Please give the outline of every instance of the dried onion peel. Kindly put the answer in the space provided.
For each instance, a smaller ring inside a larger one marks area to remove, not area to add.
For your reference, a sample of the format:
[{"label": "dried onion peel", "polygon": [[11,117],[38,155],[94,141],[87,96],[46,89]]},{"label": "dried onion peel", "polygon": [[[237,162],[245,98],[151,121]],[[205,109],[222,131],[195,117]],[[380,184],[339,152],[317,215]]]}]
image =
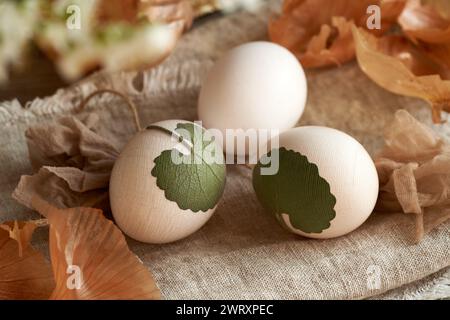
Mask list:
[{"label": "dried onion peel", "polygon": [[[51,268],[49,264],[41,253],[28,246],[28,242],[31,235],[29,231],[35,228],[34,223],[22,223],[13,222],[2,224],[0,228],[0,300],[16,300],[47,299],[50,295],[54,287],[54,281]],[[24,237],[20,236],[20,242],[10,237],[19,235],[23,232]]]},{"label": "dried onion peel", "polygon": [[376,210],[383,212],[403,212],[415,218],[415,239],[418,243],[424,235],[450,218],[450,202],[447,196],[450,190],[450,145],[429,128],[415,119],[406,110],[398,110],[395,115],[394,122],[385,130],[385,145],[375,162],[379,176],[380,184],[380,193],[377,204]]},{"label": "dried onion peel", "polygon": [[50,225],[50,254],[56,282],[56,287],[49,299],[75,299],[79,300],[96,299],[160,299],[160,293],[151,274],[138,258],[129,250],[125,238],[119,229],[109,220],[104,217],[101,210],[90,208],[82,208],[58,209],[36,196],[32,202],[35,209],[43,215],[47,217]]},{"label": "dried onion peel", "polygon": [[377,38],[366,31],[360,28],[353,27],[353,32],[358,62],[361,68],[372,80],[385,89],[397,94],[420,98],[429,102],[432,108],[433,121],[437,123],[441,122],[441,111],[450,111],[450,80],[444,80],[441,76],[446,74],[446,71],[442,69],[442,66],[436,64],[425,55],[409,43],[404,43],[405,40],[394,36],[382,38]]},{"label": "dried onion peel", "polygon": [[[32,201],[32,206],[48,219],[26,222],[7,222],[0,225],[0,299],[54,299],[58,300],[73,299],[81,300],[88,299],[160,299],[160,293],[151,274],[138,258],[129,250],[124,237],[119,229],[109,220],[104,217],[101,210],[89,208],[58,209],[35,195]],[[50,224],[50,250],[51,266],[40,253],[28,245],[32,235],[37,226]]]},{"label": "dried onion peel", "polygon": [[[409,0],[398,19],[398,21],[404,33],[411,39],[417,43],[419,41],[423,41],[427,43],[441,44],[450,42],[450,19],[437,3],[424,4],[419,0]],[[447,4],[449,0],[444,0]]]},{"label": "dried onion peel", "polygon": [[334,1],[322,0],[289,0],[284,2],[281,16],[269,22],[269,37],[272,41],[284,46],[294,53],[305,67],[320,67],[341,64],[353,60],[355,53],[351,29],[352,24],[359,26],[366,25],[368,17],[368,7],[375,4],[381,6],[382,17],[381,24],[381,30],[374,30],[375,33],[382,33],[390,28],[404,7],[404,0],[384,0],[379,1],[367,0],[356,1],[348,0],[338,0]]}]

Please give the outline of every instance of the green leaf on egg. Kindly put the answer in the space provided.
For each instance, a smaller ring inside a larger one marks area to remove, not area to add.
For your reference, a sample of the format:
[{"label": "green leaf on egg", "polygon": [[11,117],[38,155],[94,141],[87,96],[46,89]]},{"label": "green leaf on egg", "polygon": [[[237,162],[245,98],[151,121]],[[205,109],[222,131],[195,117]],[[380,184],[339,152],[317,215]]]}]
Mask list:
[{"label": "green leaf on egg", "polygon": [[[187,154],[175,149],[163,151],[154,161],[155,165],[151,173],[157,180],[157,186],[164,191],[165,196],[168,200],[176,202],[179,207],[184,210],[190,209],[194,212],[202,211],[205,212],[215,207],[222,195],[224,190],[226,177],[226,168],[224,158],[220,149],[214,149],[215,142],[211,139],[204,139],[206,130],[199,126],[193,123],[178,123],[174,133],[179,137],[179,142],[184,144],[189,151]],[[213,161],[205,155],[211,155],[215,160]],[[173,152],[178,161],[173,161]]]},{"label": "green leaf on egg", "polygon": [[[298,152],[292,151],[283,147],[279,149],[279,169],[277,173],[272,175],[261,175],[261,168],[266,167],[270,167],[271,164],[262,164],[261,161],[255,166],[253,173],[253,186],[259,200],[266,210],[275,215],[279,221],[284,223],[281,214],[288,214],[291,225],[295,228],[306,233],[319,233],[330,227],[330,221],[335,218],[336,214],[334,208],[336,201],[335,196],[331,193],[329,183],[319,175],[319,171],[317,165],[308,161],[307,157]],[[273,150],[266,155],[270,157]]]}]

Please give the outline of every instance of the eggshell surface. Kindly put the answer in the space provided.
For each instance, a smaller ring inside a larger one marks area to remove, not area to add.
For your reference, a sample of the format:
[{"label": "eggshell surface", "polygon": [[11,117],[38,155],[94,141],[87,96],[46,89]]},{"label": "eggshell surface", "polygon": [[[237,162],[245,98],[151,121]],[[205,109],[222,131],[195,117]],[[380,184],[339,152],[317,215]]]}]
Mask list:
[{"label": "eggshell surface", "polygon": [[307,83],[303,69],[293,54],[283,47],[273,43],[260,41],[261,42],[252,42],[236,47],[223,56],[212,68],[202,86],[199,99],[198,110],[199,118],[205,128],[219,129],[226,138],[226,129],[274,129],[282,132],[296,125],[304,110],[307,96]]},{"label": "eggshell surface", "polygon": [[[280,156],[280,169],[287,155],[296,156],[313,169],[304,176],[304,181],[296,181],[295,165],[292,165],[292,172],[283,173],[288,176],[286,182],[294,186],[301,186],[296,190],[292,190],[294,202],[296,198],[302,199],[303,203],[297,203],[297,209],[309,208],[313,211],[323,205],[325,201],[329,201],[327,210],[331,212],[329,224],[318,232],[305,231],[293,226],[292,220],[296,213],[294,208],[291,213],[281,212],[277,213],[279,221],[292,232],[306,237],[322,239],[337,237],[344,235],[356,229],[371,215],[377,199],[379,184],[376,168],[370,156],[361,144],[352,137],[340,131],[331,128],[312,126],[306,126],[288,130],[279,136],[279,147],[285,149],[285,156]],[[320,184],[331,193],[328,198],[318,199],[323,193],[314,193]],[[320,208],[315,215],[303,219],[320,220],[320,214],[329,214]],[[270,192],[263,194],[260,187],[255,189],[260,196],[271,196]],[[309,177],[314,176],[314,170],[318,170],[318,176],[315,180]],[[299,225],[309,221],[302,221],[302,216],[298,218]],[[310,224],[314,225],[315,221]]]},{"label": "eggshell surface", "polygon": [[[124,233],[139,241],[150,243],[165,243],[175,241],[186,237],[201,228],[210,218],[216,207],[210,209],[205,212],[201,211],[196,212],[181,209],[177,203],[166,198],[165,193],[157,184],[157,178],[152,175],[152,170],[155,166],[154,160],[165,150],[178,149],[179,143],[163,130],[147,129],[138,133],[126,146],[115,163],[110,180],[110,202],[115,221]],[[173,131],[179,123],[189,122],[182,120],[167,120],[152,125]],[[183,177],[177,177],[172,183],[180,183]],[[187,150],[178,150],[182,153]]]}]

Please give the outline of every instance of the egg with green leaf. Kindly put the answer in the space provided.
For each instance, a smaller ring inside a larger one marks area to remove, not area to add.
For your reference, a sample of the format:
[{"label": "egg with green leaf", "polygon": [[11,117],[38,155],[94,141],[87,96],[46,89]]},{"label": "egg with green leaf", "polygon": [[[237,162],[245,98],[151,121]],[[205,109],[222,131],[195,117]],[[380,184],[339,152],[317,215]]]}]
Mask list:
[{"label": "egg with green leaf", "polygon": [[127,144],[114,165],[110,182],[110,202],[114,219],[123,232],[136,240],[148,243],[166,243],[178,240],[188,236],[203,226],[211,216],[215,210],[224,190],[226,175],[226,167],[222,150],[211,135],[197,123],[181,120],[168,120],[153,124],[141,131]]},{"label": "egg with green leaf", "polygon": [[271,141],[270,151],[262,156],[253,171],[253,186],[259,200],[267,212],[271,213],[285,229],[306,237],[323,239],[336,237],[344,235],[356,229],[369,217],[373,210],[378,196],[378,175],[374,164],[370,156],[361,144],[352,137],[343,132],[330,128],[314,126],[306,126],[288,130]]}]

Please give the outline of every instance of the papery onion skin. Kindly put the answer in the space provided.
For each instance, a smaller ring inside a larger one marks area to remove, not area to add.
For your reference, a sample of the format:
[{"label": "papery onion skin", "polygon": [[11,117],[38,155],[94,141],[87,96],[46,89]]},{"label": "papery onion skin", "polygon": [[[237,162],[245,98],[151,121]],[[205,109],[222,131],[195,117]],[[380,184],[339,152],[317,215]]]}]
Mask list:
[{"label": "papery onion skin", "polygon": [[59,209],[38,197],[34,197],[32,201],[33,207],[43,215],[47,217],[50,225],[50,254],[56,283],[56,287],[49,299],[59,300],[74,299],[80,300],[129,299],[135,300],[160,299],[160,292],[150,272],[130,250],[122,233],[112,222],[104,217],[101,210],[81,207],[77,208]]},{"label": "papery onion skin", "polygon": [[[42,254],[28,245],[29,238],[31,237],[32,232],[25,231],[27,237],[16,240],[11,237],[9,226],[19,225],[23,228],[32,225],[27,223],[9,222],[11,223],[3,223],[0,227],[0,300],[25,300],[48,299],[55,285],[50,264],[46,260]],[[25,244],[20,239],[27,241]],[[18,234],[17,230],[14,234]]]},{"label": "papery onion skin", "polygon": [[355,53],[351,30],[351,25],[366,26],[371,12],[367,9],[372,5],[379,5],[381,9],[381,25],[379,30],[375,29],[370,32],[381,34],[390,29],[403,9],[406,0],[382,0],[378,1],[368,0],[357,1],[347,0],[328,1],[324,0],[286,0],[283,5],[282,15],[270,21],[268,31],[270,40],[284,46],[295,54],[304,67],[311,68],[340,65],[354,59]]},{"label": "papery onion skin", "polygon": [[397,94],[419,98],[428,101],[432,108],[433,121],[436,123],[442,123],[441,114],[442,111],[450,112],[450,81],[442,79],[438,72],[440,67],[433,62],[424,54],[410,43],[405,43],[403,38],[390,37],[382,39],[377,38],[361,28],[353,27],[353,33],[355,41],[357,57],[358,62],[363,72],[379,85],[387,90]]}]

